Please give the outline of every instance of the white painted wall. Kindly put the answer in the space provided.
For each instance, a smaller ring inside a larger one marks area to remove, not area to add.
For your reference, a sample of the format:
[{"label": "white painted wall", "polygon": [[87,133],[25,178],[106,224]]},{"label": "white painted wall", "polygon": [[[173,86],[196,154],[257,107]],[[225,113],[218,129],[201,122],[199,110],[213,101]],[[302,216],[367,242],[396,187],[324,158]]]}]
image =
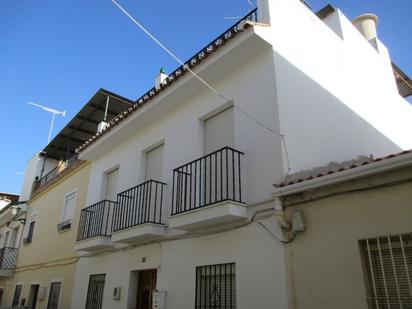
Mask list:
[{"label": "white painted wall", "polygon": [[[86,207],[101,200],[106,172],[119,166],[118,193],[145,181],[145,151],[160,143],[164,144],[163,179],[167,184],[164,199],[163,220],[167,224],[170,211],[173,169],[204,154],[203,121],[215,113],[234,104],[234,148],[244,152],[242,175],[244,184],[243,192],[250,214],[258,207],[269,207],[273,183],[280,182],[290,167],[292,172],[368,154],[382,155],[412,146],[406,137],[411,125],[405,118],[412,116],[412,109],[397,93],[388,55],[381,44],[377,53],[338,11],[334,21],[326,25],[297,0],[272,0],[265,3],[269,10],[272,27],[255,26],[252,30],[271,44],[240,59],[233,53],[224,61],[239,61],[229,70],[223,71],[223,62],[218,62],[237,44],[229,41],[222,51],[210,57],[198,69],[213,86],[230,99],[231,103],[224,102],[206,88],[199,88],[190,98],[186,93],[193,90],[187,75],[153,100],[80,154],[80,159],[92,160]],[[283,247],[253,224],[246,228],[202,238],[171,241],[95,257],[81,258],[77,266],[72,308],[82,308],[85,303],[89,274],[107,273],[103,308],[126,308],[129,295],[122,294],[122,301],[113,301],[112,296],[113,288],[120,285],[124,294],[128,290],[130,271],[159,267],[158,287],[168,290],[168,308],[193,308],[195,266],[227,262],[236,262],[238,286],[238,308],[287,308],[284,270]],[[167,96],[178,103],[167,110]],[[147,115],[153,116],[154,110],[159,117],[149,122]],[[280,235],[274,221],[269,221],[270,226]],[[166,237],[171,237],[176,231],[167,230]],[[333,30],[333,26],[342,31],[339,37]],[[140,263],[142,256],[148,257],[148,262]],[[257,42],[256,35],[252,33],[253,40],[248,42]],[[283,142],[280,136],[281,132],[286,137]],[[146,121],[145,125],[131,124]],[[243,34],[234,42],[241,42]],[[245,43],[241,48],[252,48]],[[207,72],[208,67],[216,68]]]},{"label": "white painted wall", "polygon": [[[237,304],[236,309],[249,309],[253,308],[266,309],[286,308],[286,292],[284,282],[285,278],[284,272],[282,246],[265,231],[255,224],[250,226],[223,234],[205,236],[199,238],[165,242],[139,247],[125,252],[120,251],[111,255],[91,258],[83,257],[78,261],[71,308],[84,308],[87,295],[87,288],[90,274],[106,273],[106,280],[104,290],[103,309],[135,308],[127,305],[128,298],[133,299],[128,293],[130,272],[137,270],[158,268],[157,288],[167,290],[167,301],[166,308],[173,309],[187,309],[194,308],[195,297],[196,275],[195,271],[197,266],[236,262],[236,282]],[[112,300],[114,287],[122,287],[122,296],[120,301]],[[267,221],[268,225],[273,226],[275,221]],[[142,257],[146,257],[146,262],[142,264]]]},{"label": "white painted wall", "polygon": [[19,201],[26,201],[30,200],[33,183],[36,177],[40,177],[40,175],[44,176],[54,168],[58,165],[58,161],[53,159],[43,157],[36,153],[28,162],[24,176],[23,184],[20,195]]},{"label": "white painted wall", "polygon": [[412,108],[408,102],[399,96],[394,77],[388,52],[382,43],[378,41],[379,53],[366,40],[339,10],[326,18],[327,25],[297,0],[272,0],[263,2],[269,7],[271,27],[256,28],[257,33],[266,38],[273,46],[275,62],[277,97],[281,130],[285,137],[293,171],[324,165],[331,161],[341,161],[361,155],[373,154],[379,156],[405,149],[412,148],[412,142],[408,135],[411,126]]}]

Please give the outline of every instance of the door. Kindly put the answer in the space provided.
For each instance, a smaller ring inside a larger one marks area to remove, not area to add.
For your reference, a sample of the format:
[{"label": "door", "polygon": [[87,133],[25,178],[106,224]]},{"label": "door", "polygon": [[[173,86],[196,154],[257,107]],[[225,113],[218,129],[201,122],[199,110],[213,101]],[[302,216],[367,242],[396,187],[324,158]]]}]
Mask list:
[{"label": "door", "polygon": [[8,247],[9,233],[9,231],[7,231],[5,235],[3,246],[4,247]]},{"label": "door", "polygon": [[17,228],[13,228],[11,231],[10,239],[9,243],[9,247],[13,248],[17,248],[18,246],[17,242],[18,226]]},{"label": "door", "polygon": [[28,301],[28,308],[31,309],[35,309],[37,304],[37,300],[38,294],[39,285],[35,284],[37,285],[31,285],[30,288],[29,296]]},{"label": "door", "polygon": [[136,309],[152,309],[152,295],[153,291],[156,287],[157,270],[145,270],[139,272],[139,275],[137,291],[137,296]]}]

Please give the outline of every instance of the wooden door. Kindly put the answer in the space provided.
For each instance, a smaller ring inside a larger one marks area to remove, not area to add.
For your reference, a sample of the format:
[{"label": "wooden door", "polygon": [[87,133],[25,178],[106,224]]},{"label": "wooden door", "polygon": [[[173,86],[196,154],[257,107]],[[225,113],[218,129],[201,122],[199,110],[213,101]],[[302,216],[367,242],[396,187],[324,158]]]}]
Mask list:
[{"label": "wooden door", "polygon": [[146,270],[139,272],[139,278],[138,283],[137,294],[136,309],[152,309],[152,293],[156,286],[157,270]]}]

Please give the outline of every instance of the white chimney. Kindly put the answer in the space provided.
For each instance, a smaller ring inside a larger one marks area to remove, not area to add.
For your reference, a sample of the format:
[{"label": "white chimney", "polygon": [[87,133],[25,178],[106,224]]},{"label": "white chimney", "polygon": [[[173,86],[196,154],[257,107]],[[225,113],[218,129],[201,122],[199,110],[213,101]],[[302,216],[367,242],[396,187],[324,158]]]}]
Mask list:
[{"label": "white chimney", "polygon": [[261,23],[270,24],[270,15],[269,4],[269,0],[257,0],[258,16],[258,22]]},{"label": "white chimney", "polygon": [[364,14],[355,18],[352,22],[353,24],[365,38],[369,41],[370,41],[377,38],[377,28],[378,18],[376,15],[372,14]]},{"label": "white chimney", "polygon": [[161,68],[159,75],[156,77],[155,82],[155,87],[156,89],[160,89],[160,87],[164,82],[168,76],[165,72],[164,68]]}]

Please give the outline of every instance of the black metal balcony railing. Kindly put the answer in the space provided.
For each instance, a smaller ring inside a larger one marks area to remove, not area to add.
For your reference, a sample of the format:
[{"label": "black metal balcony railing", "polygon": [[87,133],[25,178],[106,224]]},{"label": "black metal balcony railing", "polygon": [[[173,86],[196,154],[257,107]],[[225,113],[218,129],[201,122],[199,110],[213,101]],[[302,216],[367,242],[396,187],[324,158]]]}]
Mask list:
[{"label": "black metal balcony railing", "polygon": [[113,214],[113,208],[117,203],[113,201],[104,200],[85,208],[81,210],[77,240],[78,241],[98,236],[111,236],[111,222]]},{"label": "black metal balcony railing", "polygon": [[117,203],[114,207],[113,220],[113,232],[146,223],[162,224],[163,189],[166,184],[155,180],[149,180],[139,185],[122,192],[117,195]]},{"label": "black metal balcony railing", "polygon": [[241,158],[244,153],[229,147],[225,147],[177,168],[173,172],[173,178],[172,215],[181,213],[225,201],[234,201],[243,203],[242,196],[241,165]]},{"label": "black metal balcony railing", "polygon": [[39,179],[34,182],[33,189],[35,191],[51,182],[59,176],[62,172],[68,168],[73,166],[78,160],[78,156],[74,154],[71,158],[65,161],[54,168],[45,175]]},{"label": "black metal balcony railing", "polygon": [[5,247],[0,249],[0,269],[12,270],[15,268],[17,259],[18,249],[9,247]]}]

